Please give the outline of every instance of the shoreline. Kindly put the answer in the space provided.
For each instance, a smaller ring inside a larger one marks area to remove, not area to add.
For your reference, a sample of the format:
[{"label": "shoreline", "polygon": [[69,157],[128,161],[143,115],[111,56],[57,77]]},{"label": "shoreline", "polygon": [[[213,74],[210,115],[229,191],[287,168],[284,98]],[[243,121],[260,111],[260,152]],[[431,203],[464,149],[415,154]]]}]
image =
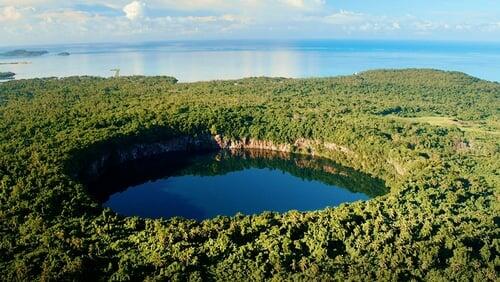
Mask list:
[{"label": "shoreline", "polygon": [[[328,79],[344,77],[357,76],[361,75],[365,73],[381,71],[396,71],[419,70],[437,71],[441,72],[462,74],[480,80],[495,83],[500,83],[500,78],[497,80],[490,80],[465,72],[457,70],[448,70],[436,68],[427,68],[409,67],[407,68],[377,68],[367,69],[357,72],[346,74],[323,75],[309,76],[300,76],[288,77],[276,75],[245,76],[240,77],[228,78],[203,79],[195,80],[183,80],[172,74],[130,74],[120,75],[118,78],[141,77],[149,78],[150,77],[165,77],[177,79],[176,83],[181,84],[207,83],[216,82],[234,82],[236,87],[239,81],[244,80],[258,78],[264,78],[284,80],[300,80],[323,79]],[[61,76],[39,76],[26,78],[24,77],[16,78],[16,80],[48,79],[57,79],[61,80],[76,77],[93,77],[105,79],[116,79],[116,77],[112,75],[106,76],[90,74],[85,74]],[[30,62],[0,63],[0,65],[17,64],[33,64]]]},{"label": "shoreline", "polygon": [[32,64],[32,62],[25,61],[23,62],[0,62],[0,65],[13,65],[28,64]]}]

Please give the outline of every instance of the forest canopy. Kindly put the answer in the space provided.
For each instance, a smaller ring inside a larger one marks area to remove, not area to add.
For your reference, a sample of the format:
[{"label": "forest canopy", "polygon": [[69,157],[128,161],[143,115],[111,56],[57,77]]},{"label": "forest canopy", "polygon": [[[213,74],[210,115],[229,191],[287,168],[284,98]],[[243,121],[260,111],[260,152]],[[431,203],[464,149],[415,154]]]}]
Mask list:
[{"label": "forest canopy", "polygon": [[[497,281],[500,268],[499,141],[500,126],[499,113],[500,84],[481,80],[461,73],[417,69],[369,71],[355,75],[326,78],[295,79],[259,77],[236,80],[180,83],[173,77],[145,77],[141,76],[110,78],[88,77],[52,78],[8,81],[0,84],[0,274],[4,280],[244,280],[296,279],[403,280],[458,280]],[[297,153],[314,153],[383,180],[390,189],[389,193],[370,200],[312,212],[266,213],[248,216],[220,217],[200,222],[179,218],[155,220],[121,216],[98,205],[90,196],[83,182],[76,176],[86,161],[97,158],[108,148],[157,142],[178,136],[198,136],[203,134],[218,135],[235,140],[250,138],[288,145],[309,139],[314,147],[297,149]]]}]

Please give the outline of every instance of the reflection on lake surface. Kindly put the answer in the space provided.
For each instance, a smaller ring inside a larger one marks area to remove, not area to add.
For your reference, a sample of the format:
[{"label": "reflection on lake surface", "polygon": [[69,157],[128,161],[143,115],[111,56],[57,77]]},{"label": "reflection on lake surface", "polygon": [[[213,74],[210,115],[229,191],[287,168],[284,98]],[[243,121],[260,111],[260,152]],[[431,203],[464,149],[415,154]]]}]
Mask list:
[{"label": "reflection on lake surface", "polygon": [[[17,74],[16,79],[53,76],[60,77],[76,75],[112,76],[111,69],[119,68],[122,75],[167,75],[177,77],[181,82],[220,79],[232,79],[253,76],[306,77],[346,75],[370,69],[389,68],[430,68],[459,71],[488,80],[500,81],[500,43],[434,42],[401,41],[312,40],[307,41],[190,41],[129,44],[94,44],[10,47],[0,47],[0,52],[21,48],[32,50],[49,50],[49,54],[40,57],[26,58],[0,58],[0,71],[12,71]],[[2,63],[30,61],[30,64],[2,65]],[[60,52],[70,52],[71,56],[56,56]]]},{"label": "reflection on lake surface", "polygon": [[106,206],[123,215],[153,218],[179,216],[199,220],[215,217],[221,215],[233,216],[239,212],[249,215],[268,211],[285,212],[290,210],[311,211],[359,200],[365,200],[386,192],[383,182],[351,169],[339,165],[329,160],[307,156],[253,150],[251,151],[224,151],[191,155],[184,153],[170,153],[150,159],[130,162],[119,167],[109,168],[96,182],[89,184],[90,193]]}]

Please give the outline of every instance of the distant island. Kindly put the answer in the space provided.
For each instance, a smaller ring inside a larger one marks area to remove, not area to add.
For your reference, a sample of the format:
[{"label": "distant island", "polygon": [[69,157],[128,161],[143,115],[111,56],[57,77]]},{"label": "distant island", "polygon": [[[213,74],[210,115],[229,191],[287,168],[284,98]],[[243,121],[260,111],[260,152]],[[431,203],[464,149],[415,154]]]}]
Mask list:
[{"label": "distant island", "polygon": [[56,55],[60,56],[68,56],[71,54],[68,52],[61,52]]},{"label": "distant island", "polygon": [[10,65],[25,64],[31,64],[31,62],[23,61],[19,62],[1,62],[0,65]]},{"label": "distant island", "polygon": [[0,72],[0,80],[13,79],[16,74],[12,72]]},{"label": "distant island", "polygon": [[0,53],[0,56],[9,57],[30,57],[41,56],[45,54],[48,54],[48,51],[43,50],[41,51],[30,51],[22,49],[17,49],[19,50],[7,51],[9,52]]}]

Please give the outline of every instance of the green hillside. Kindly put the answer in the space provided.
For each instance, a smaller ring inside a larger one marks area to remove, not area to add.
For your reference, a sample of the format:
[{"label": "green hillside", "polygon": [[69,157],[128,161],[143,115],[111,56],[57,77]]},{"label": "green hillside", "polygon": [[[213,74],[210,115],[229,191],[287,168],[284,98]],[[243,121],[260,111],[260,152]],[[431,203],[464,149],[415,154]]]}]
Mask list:
[{"label": "green hillside", "polygon": [[[117,78],[79,77],[8,81],[0,84],[0,275],[3,280],[210,280],[289,280],[453,280],[498,281],[500,242],[500,152],[499,133],[500,84],[481,80],[456,72],[410,69],[370,71],[351,76],[306,79],[250,78],[240,80],[181,83],[170,77],[123,77]],[[293,147],[295,152],[307,154],[312,152],[382,180],[391,191],[366,202],[357,202],[315,212],[265,213],[253,216],[220,217],[200,222],[185,219],[155,220],[121,216],[99,206],[89,195],[80,177],[87,164],[113,148],[125,149],[136,144],[150,144],[181,136],[200,136],[210,134],[236,140],[249,138],[281,144],[296,144],[297,140],[314,145]]]}]

